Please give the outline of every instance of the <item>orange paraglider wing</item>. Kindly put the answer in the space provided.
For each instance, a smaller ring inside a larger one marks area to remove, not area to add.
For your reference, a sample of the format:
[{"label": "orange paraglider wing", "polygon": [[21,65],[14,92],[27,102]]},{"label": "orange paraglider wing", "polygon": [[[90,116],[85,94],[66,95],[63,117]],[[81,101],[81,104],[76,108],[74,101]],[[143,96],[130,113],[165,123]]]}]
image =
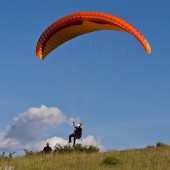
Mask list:
[{"label": "orange paraglider wing", "polygon": [[133,26],[124,20],[118,17],[103,13],[99,12],[78,12],[66,16],[56,21],[52,24],[43,32],[38,41],[36,49],[36,54],[40,59],[44,59],[49,53],[59,46],[67,41],[76,37],[83,34],[100,30],[114,30],[127,32],[133,35],[142,45],[147,53],[150,54],[151,50],[149,43],[147,41],[143,35]]}]

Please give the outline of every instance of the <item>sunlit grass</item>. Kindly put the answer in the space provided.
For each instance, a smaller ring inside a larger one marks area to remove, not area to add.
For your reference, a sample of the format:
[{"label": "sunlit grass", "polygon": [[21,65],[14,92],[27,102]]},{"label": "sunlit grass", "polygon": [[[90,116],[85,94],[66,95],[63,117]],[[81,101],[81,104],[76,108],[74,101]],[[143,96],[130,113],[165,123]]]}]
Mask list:
[{"label": "sunlit grass", "polygon": [[43,154],[26,156],[13,158],[0,158],[0,167],[4,167],[6,166],[10,167],[14,167],[14,170],[114,170],[170,170],[170,146],[164,146],[162,147],[149,147],[142,149],[137,149],[120,151],[104,152],[106,153],[101,152],[91,153],[76,152],[68,153],[54,153],[50,155],[45,155]]}]

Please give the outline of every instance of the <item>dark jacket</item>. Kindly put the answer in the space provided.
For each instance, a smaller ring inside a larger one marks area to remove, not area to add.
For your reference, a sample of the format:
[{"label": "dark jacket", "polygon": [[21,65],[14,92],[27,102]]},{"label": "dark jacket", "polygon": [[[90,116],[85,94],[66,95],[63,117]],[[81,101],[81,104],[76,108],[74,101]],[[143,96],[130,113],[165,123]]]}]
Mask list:
[{"label": "dark jacket", "polygon": [[82,128],[80,127],[76,127],[74,132],[77,139],[80,138],[81,138],[82,134]]},{"label": "dark jacket", "polygon": [[51,153],[52,152],[52,148],[50,146],[46,146],[45,148],[44,146],[43,152],[47,153]]}]

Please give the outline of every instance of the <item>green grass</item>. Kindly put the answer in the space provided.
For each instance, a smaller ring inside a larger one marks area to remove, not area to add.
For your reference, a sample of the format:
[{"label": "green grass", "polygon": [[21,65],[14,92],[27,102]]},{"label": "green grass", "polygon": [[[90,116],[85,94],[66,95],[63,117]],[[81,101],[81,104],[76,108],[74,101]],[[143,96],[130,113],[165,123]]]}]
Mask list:
[{"label": "green grass", "polygon": [[164,146],[162,147],[149,147],[142,149],[137,149],[120,151],[104,152],[106,153],[100,152],[91,153],[83,152],[59,153],[54,153],[51,155],[38,154],[27,156],[12,158],[0,158],[0,167],[4,167],[6,166],[10,167],[14,167],[14,170],[170,170],[170,146]]}]

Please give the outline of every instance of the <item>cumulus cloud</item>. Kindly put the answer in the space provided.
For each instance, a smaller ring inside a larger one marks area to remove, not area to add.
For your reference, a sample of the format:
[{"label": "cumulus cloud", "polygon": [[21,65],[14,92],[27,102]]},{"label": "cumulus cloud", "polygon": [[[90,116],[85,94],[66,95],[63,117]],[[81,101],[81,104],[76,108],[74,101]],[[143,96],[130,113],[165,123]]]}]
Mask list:
[{"label": "cumulus cloud", "polygon": [[1,143],[0,148],[1,151],[15,151],[17,148],[17,150],[22,148],[19,147],[21,146],[24,148],[28,148],[29,147],[28,144],[22,142],[16,139],[5,138],[5,137],[4,133],[1,133],[0,135],[0,139]]},{"label": "cumulus cloud", "polygon": [[80,141],[82,145],[90,145],[97,146],[101,147],[101,138],[99,138],[95,139],[94,136],[88,135],[90,136],[86,136],[88,137],[82,139],[82,141]]},{"label": "cumulus cloud", "polygon": [[51,107],[49,108],[43,105],[39,108],[31,108],[29,109],[25,112],[14,118],[13,122],[7,128],[5,137],[7,138],[18,139],[24,142],[25,141],[33,141],[38,140],[41,135],[44,128],[52,126],[56,126],[62,123],[68,122],[67,121],[67,119],[65,115],[57,108]]}]

